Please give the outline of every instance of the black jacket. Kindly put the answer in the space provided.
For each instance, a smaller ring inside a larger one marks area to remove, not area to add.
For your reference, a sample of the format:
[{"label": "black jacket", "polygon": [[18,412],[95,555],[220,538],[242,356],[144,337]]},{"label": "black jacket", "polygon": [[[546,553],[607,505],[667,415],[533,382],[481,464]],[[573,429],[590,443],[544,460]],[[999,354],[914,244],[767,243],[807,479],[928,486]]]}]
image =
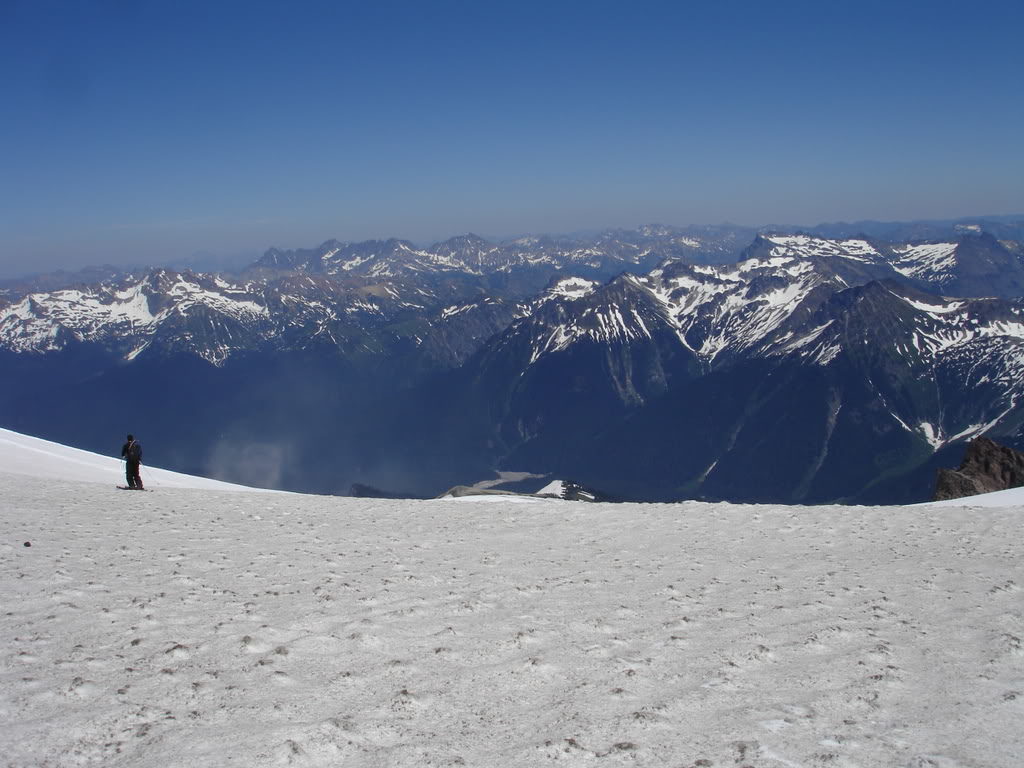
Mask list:
[{"label": "black jacket", "polygon": [[125,443],[122,448],[121,455],[124,458],[130,461],[141,461],[142,455],[142,451],[140,443],[136,440],[133,440]]}]

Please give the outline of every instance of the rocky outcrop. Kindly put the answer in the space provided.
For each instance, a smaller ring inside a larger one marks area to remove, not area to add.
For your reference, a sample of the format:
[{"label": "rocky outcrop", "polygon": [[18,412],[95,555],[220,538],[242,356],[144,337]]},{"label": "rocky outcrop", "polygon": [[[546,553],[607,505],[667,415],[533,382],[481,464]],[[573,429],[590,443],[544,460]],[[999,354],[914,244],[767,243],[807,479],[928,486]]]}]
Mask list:
[{"label": "rocky outcrop", "polygon": [[570,481],[555,481],[534,493],[526,493],[497,488],[483,487],[479,484],[472,486],[458,485],[451,488],[435,498],[441,499],[488,495],[496,496],[550,499],[559,499],[571,501],[585,501],[590,502],[611,500],[602,494],[586,488],[578,483]]},{"label": "rocky outcrop", "polygon": [[976,438],[969,443],[962,464],[956,469],[939,469],[934,501],[958,498],[1024,486],[1024,454],[985,438]]}]

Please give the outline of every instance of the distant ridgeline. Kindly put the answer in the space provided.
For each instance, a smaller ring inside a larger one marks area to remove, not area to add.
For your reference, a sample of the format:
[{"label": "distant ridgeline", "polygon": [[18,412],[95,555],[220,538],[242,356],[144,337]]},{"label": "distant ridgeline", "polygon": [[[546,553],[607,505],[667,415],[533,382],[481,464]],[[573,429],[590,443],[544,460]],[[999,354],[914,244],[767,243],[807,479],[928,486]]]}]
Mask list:
[{"label": "distant ridgeline", "polygon": [[326,493],[434,495],[506,470],[569,478],[619,499],[664,500],[692,498],[810,503],[921,501],[931,496],[937,467],[955,464],[967,440],[982,435],[1024,449],[1024,224],[1004,220],[930,224],[863,224],[864,237],[833,224],[810,232],[653,226],[581,239],[540,237],[495,244],[470,234],[422,249],[404,241],[330,242],[309,251],[270,251],[249,268],[233,275],[157,269],[89,273],[92,283],[55,275],[0,285],[0,426],[102,452],[116,451],[126,430],[141,436],[153,464],[241,483]]}]

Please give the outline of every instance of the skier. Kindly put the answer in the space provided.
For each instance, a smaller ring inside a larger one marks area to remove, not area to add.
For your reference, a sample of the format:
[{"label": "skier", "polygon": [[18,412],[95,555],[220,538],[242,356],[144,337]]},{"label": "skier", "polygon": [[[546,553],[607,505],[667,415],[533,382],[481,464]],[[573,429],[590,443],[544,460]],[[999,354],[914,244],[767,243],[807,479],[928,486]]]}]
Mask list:
[{"label": "skier", "polygon": [[121,455],[126,461],[126,473],[127,489],[144,490],[140,474],[140,466],[142,455],[141,445],[134,438],[132,434],[127,434],[127,441],[122,448]]}]

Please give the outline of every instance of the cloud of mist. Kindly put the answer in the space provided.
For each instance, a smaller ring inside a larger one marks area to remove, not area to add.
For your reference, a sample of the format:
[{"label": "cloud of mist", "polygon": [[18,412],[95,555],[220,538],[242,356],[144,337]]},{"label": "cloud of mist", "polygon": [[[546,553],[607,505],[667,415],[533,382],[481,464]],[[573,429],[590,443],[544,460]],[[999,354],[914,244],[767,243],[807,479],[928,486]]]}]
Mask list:
[{"label": "cloud of mist", "polygon": [[210,451],[206,467],[206,475],[217,479],[250,486],[269,488],[280,488],[289,456],[293,452],[287,445],[268,442],[247,442],[230,438],[222,438],[216,442]]}]

